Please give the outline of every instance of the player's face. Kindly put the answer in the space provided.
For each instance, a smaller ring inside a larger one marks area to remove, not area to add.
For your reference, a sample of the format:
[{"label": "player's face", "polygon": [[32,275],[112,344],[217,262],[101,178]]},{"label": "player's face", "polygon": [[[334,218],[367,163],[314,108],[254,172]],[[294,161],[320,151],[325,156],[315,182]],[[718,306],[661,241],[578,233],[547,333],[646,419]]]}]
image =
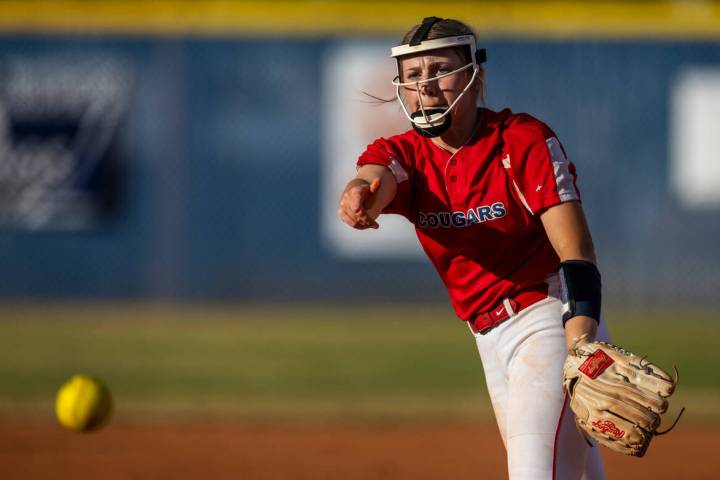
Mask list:
[{"label": "player's face", "polygon": [[[453,103],[467,85],[472,77],[472,68],[468,69],[428,82],[421,83],[417,86],[411,85],[401,87],[408,109],[412,112],[420,111],[420,100],[424,108],[447,107]],[[446,74],[465,66],[467,62],[458,50],[453,48],[446,48],[404,57],[400,61],[401,82],[415,82],[432,78]],[[480,82],[476,81],[469,91],[463,96],[455,107],[453,113],[456,117],[466,115],[475,115],[475,104],[479,89]]]}]

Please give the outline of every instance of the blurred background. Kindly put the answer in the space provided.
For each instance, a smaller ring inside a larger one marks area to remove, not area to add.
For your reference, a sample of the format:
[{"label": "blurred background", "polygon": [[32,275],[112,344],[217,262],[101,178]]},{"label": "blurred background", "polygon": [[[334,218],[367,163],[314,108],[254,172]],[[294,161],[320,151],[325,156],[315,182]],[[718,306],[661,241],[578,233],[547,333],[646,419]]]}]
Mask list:
[{"label": "blurred background", "polygon": [[[683,379],[671,412],[686,404],[685,433],[709,427],[705,444],[720,445],[715,429],[720,405],[719,361],[720,261],[720,4],[709,1],[501,1],[479,2],[379,1],[1,0],[0,5],[0,459],[2,478],[42,478],[59,460],[45,455],[59,444],[88,447],[53,425],[53,397],[63,380],[79,370],[106,379],[116,398],[115,422],[95,439],[117,435],[178,425],[238,425],[236,435],[248,432],[247,425],[371,425],[470,425],[492,432],[491,443],[501,451],[472,337],[453,314],[441,282],[422,255],[410,225],[401,218],[382,218],[380,231],[355,232],[336,221],[336,200],[365,144],[409,128],[397,104],[374,105],[365,93],[392,99],[390,47],[425,15],[458,18],[475,28],[486,51],[487,107],[537,115],[554,129],[579,172],[579,184],[603,273],[605,311],[614,338],[619,344],[644,353],[666,369],[677,363]],[[447,478],[426,466],[424,477],[386,459],[357,478]],[[217,479],[235,468],[250,478],[276,478],[246,458],[245,464],[211,471]],[[337,478],[308,464],[281,478]],[[665,471],[669,478],[713,478],[702,472]],[[64,460],[69,472],[79,464]]]}]

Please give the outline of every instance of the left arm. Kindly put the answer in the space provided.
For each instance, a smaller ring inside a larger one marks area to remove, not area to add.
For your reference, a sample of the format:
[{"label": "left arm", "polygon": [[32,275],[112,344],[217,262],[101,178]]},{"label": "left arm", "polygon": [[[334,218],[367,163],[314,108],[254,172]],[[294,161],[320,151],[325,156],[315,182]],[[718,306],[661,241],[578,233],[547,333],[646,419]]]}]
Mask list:
[{"label": "left arm", "polygon": [[[549,208],[541,214],[540,218],[551,244],[559,257],[561,262],[569,260],[582,260],[596,264],[596,258],[591,235],[580,202],[572,201],[559,204]],[[592,342],[596,336],[597,324],[596,320],[588,316],[577,315],[569,319],[565,326],[566,343],[569,349],[575,339],[584,334],[588,334],[587,341]]]},{"label": "left arm", "polygon": [[[677,369],[675,379],[645,359],[612,345],[595,343],[594,338],[597,328],[596,320],[589,316],[577,315],[568,319],[565,325],[565,335],[568,354],[563,366],[563,387],[569,398],[568,403],[575,416],[577,427],[584,435],[613,450],[642,458],[654,436],[671,430],[677,421],[665,432],[657,432],[661,422],[660,415],[666,412],[669,397],[677,385]],[[581,260],[565,272],[567,284],[573,283],[577,288],[575,298],[581,304],[578,310],[599,317],[599,280],[596,269],[584,262],[595,264],[595,252],[587,224],[579,202],[566,202],[547,209],[540,217],[550,242],[562,261]],[[571,350],[574,339],[587,333],[588,339]],[[626,377],[627,369],[636,372]],[[602,357],[610,361],[597,362]],[[610,435],[607,428],[614,430]],[[644,366],[638,370],[637,364]]]}]

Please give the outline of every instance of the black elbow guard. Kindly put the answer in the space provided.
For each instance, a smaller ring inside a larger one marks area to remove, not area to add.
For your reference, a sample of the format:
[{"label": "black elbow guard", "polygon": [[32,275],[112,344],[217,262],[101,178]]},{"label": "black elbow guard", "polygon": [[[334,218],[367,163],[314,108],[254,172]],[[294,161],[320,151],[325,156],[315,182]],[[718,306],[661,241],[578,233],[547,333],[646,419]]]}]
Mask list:
[{"label": "black elbow guard", "polygon": [[601,309],[601,276],[599,271],[593,263],[581,260],[568,260],[560,263],[559,273],[562,291],[563,313],[562,317],[563,327],[570,318],[581,315],[591,317],[599,324]]}]

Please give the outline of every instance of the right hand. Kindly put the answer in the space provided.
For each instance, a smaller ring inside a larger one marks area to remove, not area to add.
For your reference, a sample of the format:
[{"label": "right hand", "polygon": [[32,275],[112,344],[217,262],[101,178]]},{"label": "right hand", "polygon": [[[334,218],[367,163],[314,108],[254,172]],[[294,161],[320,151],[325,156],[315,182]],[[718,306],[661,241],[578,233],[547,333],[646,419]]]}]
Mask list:
[{"label": "right hand", "polygon": [[370,228],[376,229],[380,226],[376,221],[368,212],[372,205],[374,200],[375,193],[379,190],[381,182],[380,178],[376,178],[370,183],[364,180],[356,178],[350,181],[343,192],[340,199],[338,213],[340,220],[352,227],[356,229],[362,230]]}]

